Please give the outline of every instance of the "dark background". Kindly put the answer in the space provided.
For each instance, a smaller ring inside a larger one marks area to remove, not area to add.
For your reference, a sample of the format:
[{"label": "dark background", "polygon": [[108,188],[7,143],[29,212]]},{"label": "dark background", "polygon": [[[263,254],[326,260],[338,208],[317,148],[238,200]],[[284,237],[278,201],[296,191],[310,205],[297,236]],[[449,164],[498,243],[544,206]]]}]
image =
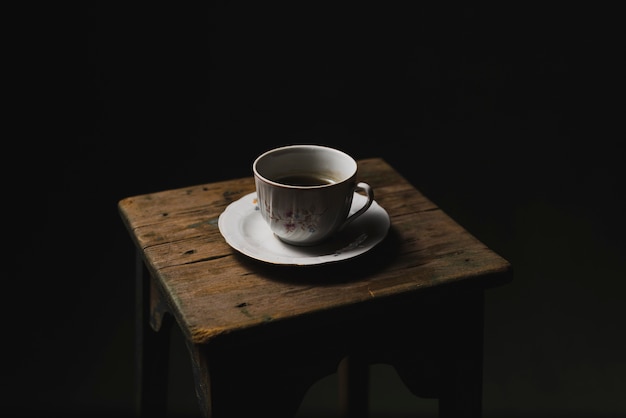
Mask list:
[{"label": "dark background", "polygon": [[[133,352],[134,248],[117,212],[117,202],[127,196],[250,175],[253,157],[272,147],[290,143],[313,142],[339,147],[357,158],[383,157],[429,198],[515,267],[511,284],[488,291],[486,300],[484,409],[486,417],[571,416],[626,416],[625,257],[624,231],[624,32],[617,10],[575,6],[545,8],[420,6],[408,7],[323,4],[275,6],[210,1],[207,5],[135,5],[93,2],[79,9],[38,9],[10,39],[9,83],[17,92],[6,116],[15,126],[4,154],[10,236],[6,253],[4,361],[2,376],[2,407],[4,415],[43,416],[125,416],[133,414]],[[372,368],[372,413],[386,416],[433,415],[435,404],[408,395],[391,369],[378,364]],[[172,416],[197,415],[189,365],[180,335],[174,329],[170,405]],[[299,416],[336,416],[335,376],[330,376],[310,391]]]}]

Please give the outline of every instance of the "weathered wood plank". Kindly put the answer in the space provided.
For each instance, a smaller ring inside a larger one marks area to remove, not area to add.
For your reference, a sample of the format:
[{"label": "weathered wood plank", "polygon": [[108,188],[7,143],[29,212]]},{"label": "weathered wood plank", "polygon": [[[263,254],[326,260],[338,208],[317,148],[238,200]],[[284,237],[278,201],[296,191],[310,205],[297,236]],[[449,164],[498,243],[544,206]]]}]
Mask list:
[{"label": "weathered wood plank", "polygon": [[254,180],[250,177],[126,198],[119,203],[120,213],[137,246],[143,250],[145,262],[162,287],[168,290],[172,312],[189,330],[188,338],[197,343],[203,343],[220,334],[234,332],[296,316],[308,315],[378,299],[405,294],[460,281],[476,280],[506,272],[510,264],[480,242],[424,196],[383,160],[375,158],[359,161],[359,178],[373,186],[376,200],[390,214],[391,226],[388,237],[374,249],[355,259],[320,267],[298,267],[274,266],[247,258],[226,244],[218,229],[217,218],[229,204],[254,190]]}]

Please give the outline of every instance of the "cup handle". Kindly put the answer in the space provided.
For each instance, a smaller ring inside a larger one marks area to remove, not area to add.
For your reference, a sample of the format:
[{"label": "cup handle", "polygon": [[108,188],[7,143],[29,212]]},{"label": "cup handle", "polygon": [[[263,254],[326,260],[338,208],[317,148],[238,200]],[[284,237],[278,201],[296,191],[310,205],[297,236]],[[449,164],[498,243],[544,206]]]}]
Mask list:
[{"label": "cup handle", "polygon": [[362,182],[358,182],[355,187],[354,191],[360,191],[364,192],[367,196],[367,200],[363,206],[358,210],[347,218],[344,222],[340,227],[339,230],[343,229],[350,223],[369,209],[374,200],[374,193],[373,189],[369,184]]}]

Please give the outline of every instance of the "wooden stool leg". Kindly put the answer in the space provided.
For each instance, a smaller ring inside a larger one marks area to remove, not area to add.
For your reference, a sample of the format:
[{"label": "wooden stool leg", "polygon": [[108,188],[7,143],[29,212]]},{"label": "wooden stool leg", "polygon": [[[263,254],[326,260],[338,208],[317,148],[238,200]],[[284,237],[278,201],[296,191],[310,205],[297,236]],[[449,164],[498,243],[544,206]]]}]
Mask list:
[{"label": "wooden stool leg", "polygon": [[192,365],[192,370],[194,377],[196,398],[198,399],[201,413],[203,418],[213,418],[212,402],[213,398],[211,394],[211,383],[208,364],[207,355],[201,347],[186,340],[188,350],[191,357]]},{"label": "wooden stool leg", "polygon": [[338,370],[340,411],[343,418],[364,418],[368,416],[369,412],[369,366],[368,362],[356,355],[351,355],[346,357],[340,362]]},{"label": "wooden stool leg", "polygon": [[260,340],[250,344],[233,344],[217,342],[206,344],[195,344],[188,341],[187,346],[191,355],[196,391],[203,417],[211,418],[231,418],[261,416],[270,416],[274,418],[294,418],[306,393],[312,385],[320,379],[333,373],[337,368],[341,356],[335,356],[315,347],[299,346],[291,341],[281,341],[277,344],[266,345]]},{"label": "wooden stool leg", "polygon": [[448,324],[454,331],[446,334],[449,338],[441,353],[443,378],[441,392],[439,399],[439,414],[440,418],[474,417],[478,418],[482,416],[483,354],[484,317],[483,313],[484,305],[484,295],[482,291],[476,291],[459,298],[457,303],[462,304],[461,310],[463,314],[450,319]]},{"label": "wooden stool leg", "polygon": [[139,253],[137,253],[136,261],[135,340],[135,363],[136,371],[135,378],[136,391],[138,398],[136,407],[138,416],[147,417],[165,417],[167,410],[167,385],[168,377],[171,317],[164,315],[163,304]]}]

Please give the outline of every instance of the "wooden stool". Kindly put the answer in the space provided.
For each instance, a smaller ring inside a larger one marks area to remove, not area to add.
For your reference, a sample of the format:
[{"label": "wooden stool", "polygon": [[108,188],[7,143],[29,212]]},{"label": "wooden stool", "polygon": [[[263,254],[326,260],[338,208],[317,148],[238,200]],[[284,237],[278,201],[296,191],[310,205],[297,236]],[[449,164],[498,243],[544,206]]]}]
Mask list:
[{"label": "wooden stool", "polygon": [[166,415],[169,335],[166,328],[175,322],[181,328],[191,356],[197,397],[204,416],[215,418],[253,416],[293,417],[310,386],[322,378],[338,371],[342,416],[365,417],[368,413],[368,366],[374,363],[392,364],[409,390],[417,396],[438,399],[440,417],[482,416],[483,301],[484,289],[510,281],[510,264],[472,236],[423,195],[381,158],[359,160],[360,178],[374,187],[376,202],[388,212],[392,224],[385,239],[368,252],[348,260],[314,266],[275,265],[251,258],[229,247],[218,229],[218,218],[229,204],[255,190],[252,176],[126,198],[119,202],[120,214],[137,249],[137,353],[139,408],[144,416]]}]

